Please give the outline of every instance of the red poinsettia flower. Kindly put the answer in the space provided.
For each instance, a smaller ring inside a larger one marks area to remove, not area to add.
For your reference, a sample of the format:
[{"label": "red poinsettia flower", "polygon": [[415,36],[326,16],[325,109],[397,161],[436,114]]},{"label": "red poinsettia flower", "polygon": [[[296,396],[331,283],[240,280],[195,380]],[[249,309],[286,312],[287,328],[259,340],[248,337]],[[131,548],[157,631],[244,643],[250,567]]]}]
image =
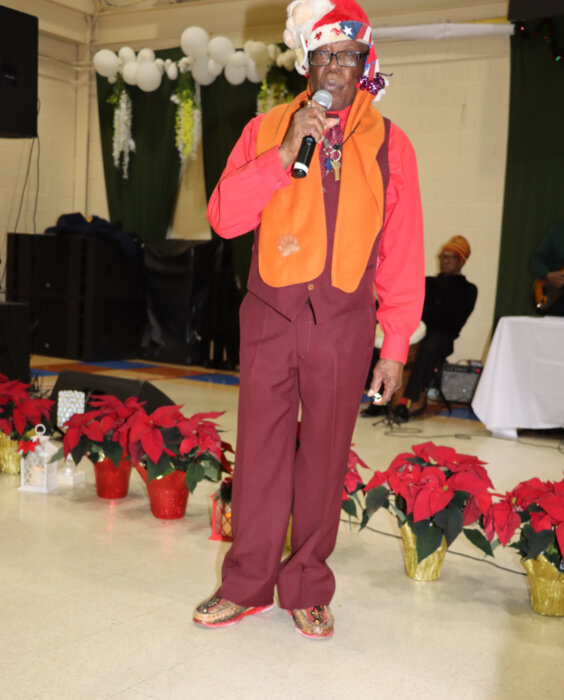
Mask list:
[{"label": "red poinsettia flower", "polygon": [[454,496],[454,491],[449,487],[444,472],[438,467],[431,466],[424,469],[421,474],[417,486],[416,484],[413,505],[413,518],[414,522],[430,518],[447,506]]},{"label": "red poinsettia flower", "polygon": [[493,504],[484,518],[484,532],[490,543],[496,533],[502,545],[505,547],[521,523],[521,519],[515,509],[513,501],[513,494],[507,493],[505,497],[500,502]]},{"label": "red poinsettia flower", "polygon": [[564,522],[564,493],[563,495],[552,492],[553,493],[548,493],[539,497],[537,501],[538,503],[551,518],[554,524],[556,524]]},{"label": "red poinsettia flower", "polygon": [[538,499],[546,494],[549,494],[552,490],[549,483],[543,482],[536,477],[535,477],[517,485],[513,490],[512,493],[515,499],[517,506],[524,510],[533,503],[538,503]]},{"label": "red poinsettia flower", "polygon": [[482,493],[470,496],[463,511],[463,525],[467,526],[477,521],[482,515],[486,515],[492,504],[492,495],[487,492]]},{"label": "red poinsettia flower", "polygon": [[40,444],[38,440],[34,439],[27,440],[23,439],[18,442],[18,452],[20,452],[24,455],[29,454],[27,453],[35,452],[36,447]]},{"label": "red poinsettia flower", "polygon": [[531,513],[530,523],[532,528],[535,532],[539,532],[544,530],[548,530],[552,528],[552,522],[550,517],[545,513],[541,511]]},{"label": "red poinsettia flower", "polygon": [[388,481],[388,473],[386,472],[376,471],[371,478],[368,483],[364,488],[364,492],[368,492],[370,489],[377,488]]},{"label": "red poinsettia flower", "polygon": [[493,486],[487,474],[485,479],[474,471],[457,471],[449,477],[448,481],[450,488],[456,491],[463,491],[476,496],[486,492],[488,488]]}]

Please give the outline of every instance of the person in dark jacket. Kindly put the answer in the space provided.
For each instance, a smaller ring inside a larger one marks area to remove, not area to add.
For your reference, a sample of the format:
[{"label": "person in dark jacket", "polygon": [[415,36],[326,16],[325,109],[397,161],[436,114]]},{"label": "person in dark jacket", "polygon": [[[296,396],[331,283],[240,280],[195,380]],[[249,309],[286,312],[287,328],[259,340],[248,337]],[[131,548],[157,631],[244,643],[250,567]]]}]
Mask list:
[{"label": "person in dark jacket", "polygon": [[564,223],[559,223],[552,226],[545,235],[533,255],[531,262],[531,269],[541,286],[540,290],[543,301],[542,306],[538,307],[539,312],[551,315],[564,316]]},{"label": "person in dark jacket", "polygon": [[422,319],[428,328],[422,341],[407,385],[394,413],[395,418],[402,422],[409,420],[409,410],[411,403],[418,400],[422,391],[426,390],[430,385],[435,372],[454,349],[454,341],[458,336],[474,308],[477,297],[477,287],[466,279],[460,272],[471,252],[469,242],[462,236],[456,236],[443,246],[439,255],[440,273],[436,276],[426,276],[425,297]]}]

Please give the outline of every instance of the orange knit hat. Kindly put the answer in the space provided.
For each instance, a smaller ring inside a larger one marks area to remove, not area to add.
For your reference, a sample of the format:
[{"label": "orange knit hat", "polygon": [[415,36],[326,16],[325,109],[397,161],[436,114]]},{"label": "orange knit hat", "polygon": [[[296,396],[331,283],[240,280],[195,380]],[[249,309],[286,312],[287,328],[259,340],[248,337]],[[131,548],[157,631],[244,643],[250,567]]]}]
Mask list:
[{"label": "orange knit hat", "polygon": [[467,239],[462,236],[458,235],[452,238],[442,247],[441,252],[446,251],[454,254],[465,263],[471,253],[471,249]]}]

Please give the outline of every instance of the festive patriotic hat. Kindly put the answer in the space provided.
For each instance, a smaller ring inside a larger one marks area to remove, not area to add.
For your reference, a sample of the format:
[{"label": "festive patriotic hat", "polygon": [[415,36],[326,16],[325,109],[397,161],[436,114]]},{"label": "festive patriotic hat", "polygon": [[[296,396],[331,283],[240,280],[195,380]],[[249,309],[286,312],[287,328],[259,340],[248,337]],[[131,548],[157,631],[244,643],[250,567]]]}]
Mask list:
[{"label": "festive patriotic hat", "polygon": [[368,51],[364,73],[359,84],[360,89],[369,90],[378,101],[384,93],[388,81],[379,71],[379,64],[372,39],[372,30],[365,12],[354,0],[295,0],[287,6],[287,20],[283,38],[286,45],[296,52],[296,69],[303,75],[307,75],[309,67],[308,52],[326,44],[347,40],[353,40],[367,45]]},{"label": "festive patriotic hat", "polygon": [[449,252],[455,254],[464,264],[470,255],[471,251],[469,243],[463,236],[458,235],[452,238],[442,247],[441,252]]}]

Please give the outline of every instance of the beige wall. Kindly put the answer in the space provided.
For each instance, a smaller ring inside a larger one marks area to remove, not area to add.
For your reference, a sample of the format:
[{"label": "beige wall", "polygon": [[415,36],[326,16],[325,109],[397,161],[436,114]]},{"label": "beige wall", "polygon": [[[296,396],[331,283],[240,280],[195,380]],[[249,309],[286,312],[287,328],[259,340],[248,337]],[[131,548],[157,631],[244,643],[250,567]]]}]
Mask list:
[{"label": "beige wall", "polygon": [[[435,257],[440,244],[453,234],[467,235],[474,250],[464,272],[480,288],[477,307],[455,348],[454,359],[482,358],[490,330],[496,284],[506,149],[509,83],[509,41],[505,38],[383,43],[378,46],[382,70],[394,73],[388,93],[380,104],[382,111],[404,129],[414,143],[418,156],[426,231],[426,273],[436,273]],[[70,10],[71,3],[43,0],[3,0],[9,6],[40,15],[39,93],[41,104],[39,127],[41,150],[37,231],[54,224],[59,215],[72,210],[108,217],[101,156],[94,75],[89,66],[90,55],[99,47],[118,48],[123,45],[160,48],[178,45],[182,28],[198,23],[213,34],[228,34],[239,44],[245,39],[278,40],[284,3],[263,3],[262,15],[251,0],[207,0],[153,10],[107,13],[97,18],[74,11],[76,7],[88,12],[89,0],[82,0]],[[0,235],[14,228],[31,141],[0,139]],[[449,12],[435,10],[414,14],[378,15],[379,2],[369,0],[365,4],[372,23],[378,26],[444,21],[466,21],[504,15],[506,3],[464,6]],[[208,235],[204,227],[201,164],[188,165],[171,231],[176,236]],[[37,185],[35,151],[18,231],[33,230],[33,205]],[[191,213],[200,201],[198,216]]]},{"label": "beige wall", "polygon": [[436,257],[440,245],[454,235],[461,234],[468,238],[472,248],[472,254],[463,270],[467,278],[478,286],[479,293],[476,307],[456,344],[452,359],[482,358],[491,328],[496,287],[504,187],[509,91],[509,39],[502,37],[476,39],[391,43],[381,45],[378,50],[382,71],[393,74],[387,93],[380,103],[381,111],[408,133],[417,153],[425,226],[426,272],[434,275],[437,271]]}]

